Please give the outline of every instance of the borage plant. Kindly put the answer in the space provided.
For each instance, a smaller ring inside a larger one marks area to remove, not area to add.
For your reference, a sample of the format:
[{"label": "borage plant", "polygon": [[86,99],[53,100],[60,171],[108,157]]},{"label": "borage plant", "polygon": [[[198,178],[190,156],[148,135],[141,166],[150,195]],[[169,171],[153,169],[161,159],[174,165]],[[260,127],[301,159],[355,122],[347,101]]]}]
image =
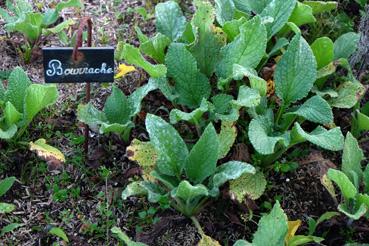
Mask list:
[{"label": "borage plant", "polygon": [[20,32],[26,39],[26,44],[22,47],[24,54],[24,60],[29,63],[32,53],[32,48],[37,45],[41,35],[48,36],[46,35],[57,34],[75,23],[72,19],[60,23],[56,25],[60,13],[63,9],[71,7],[82,8],[84,7],[83,3],[79,0],[70,0],[58,3],[54,9],[48,9],[43,13],[34,11],[32,6],[27,0],[6,0],[6,6],[7,10],[0,8],[0,17],[6,22],[5,29],[9,32]]},{"label": "borage plant", "polygon": [[198,214],[210,198],[216,198],[219,194],[219,187],[226,183],[227,181],[235,179],[246,173],[255,173],[255,168],[249,164],[236,161],[231,161],[217,166],[217,162],[223,151],[222,147],[223,143],[222,139],[216,132],[212,124],[208,125],[195,145],[189,150],[186,144],[177,131],[168,123],[159,117],[149,114],[146,116],[146,127],[150,138],[150,142],[142,142],[134,141],[132,145],[127,150],[127,155],[136,160],[144,167],[146,180],[133,182],[128,185],[121,195],[124,201],[130,196],[143,195],[147,195],[149,201],[154,203],[161,202],[169,202],[170,206],[174,208],[186,216],[192,219],[202,235],[203,233],[199,224],[194,216]]},{"label": "borage plant", "polygon": [[[364,159],[364,155],[363,152],[359,146],[357,141],[349,131],[346,136],[342,159],[342,163],[341,170],[329,169],[327,175],[329,179],[336,183],[341,193],[342,201],[339,205],[338,210],[347,216],[352,220],[357,220],[364,216],[369,217],[369,165],[368,163],[364,169],[361,164]],[[329,190],[330,194],[335,194],[335,190]]]},{"label": "borage plant", "polygon": [[10,74],[6,84],[0,81],[0,139],[9,140],[13,138],[17,139],[22,135],[34,118],[40,111],[56,102],[58,95],[57,89],[55,85],[50,85],[32,84],[26,73],[20,67],[16,67]]},{"label": "borage plant", "polygon": [[124,141],[128,141],[131,130],[134,126],[134,117],[141,111],[141,102],[146,95],[151,91],[156,89],[156,86],[150,82],[149,83],[137,89],[128,97],[117,87],[113,86],[111,95],[107,99],[104,107],[102,111],[95,108],[92,103],[84,104],[80,104],[78,107],[78,119],[82,122],[88,124],[92,129],[101,133],[101,134],[114,133],[118,134],[122,137]]}]

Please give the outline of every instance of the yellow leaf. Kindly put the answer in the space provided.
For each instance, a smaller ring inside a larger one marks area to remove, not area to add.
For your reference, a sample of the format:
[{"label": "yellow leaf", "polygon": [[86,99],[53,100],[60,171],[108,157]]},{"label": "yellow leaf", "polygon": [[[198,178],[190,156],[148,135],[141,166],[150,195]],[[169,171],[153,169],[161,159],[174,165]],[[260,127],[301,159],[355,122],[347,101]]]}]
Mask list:
[{"label": "yellow leaf", "polygon": [[149,142],[143,142],[137,139],[134,139],[131,143],[131,145],[127,147],[126,151],[126,155],[131,161],[135,161],[142,167],[143,171],[143,175],[145,179],[150,179],[150,175],[149,175],[152,170],[154,170],[157,158],[157,154],[155,149],[153,145]]},{"label": "yellow leaf", "polygon": [[61,169],[66,160],[64,154],[60,151],[54,147],[51,146],[47,144],[45,139],[40,139],[34,142],[30,142],[29,145],[30,150],[36,153],[38,157],[39,157],[47,162],[50,171]]},{"label": "yellow leaf", "polygon": [[131,72],[136,71],[136,70],[134,66],[128,66],[124,64],[120,64],[118,68],[118,72],[115,76],[114,78],[116,78],[114,79],[120,78]]},{"label": "yellow leaf", "polygon": [[212,238],[204,234],[203,234],[201,239],[199,243],[198,242],[198,246],[221,246],[221,244],[219,242]]},{"label": "yellow leaf", "polygon": [[285,241],[288,246],[288,244],[289,240],[293,237],[300,226],[302,222],[301,220],[298,220],[294,221],[288,221],[288,232],[285,238]]}]

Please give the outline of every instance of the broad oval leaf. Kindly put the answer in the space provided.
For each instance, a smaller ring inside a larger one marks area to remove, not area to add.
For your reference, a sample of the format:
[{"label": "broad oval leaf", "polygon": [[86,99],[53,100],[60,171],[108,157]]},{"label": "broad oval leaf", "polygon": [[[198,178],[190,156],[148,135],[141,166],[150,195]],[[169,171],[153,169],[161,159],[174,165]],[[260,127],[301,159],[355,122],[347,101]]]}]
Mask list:
[{"label": "broad oval leaf", "polygon": [[313,53],[308,43],[300,35],[296,35],[291,42],[287,50],[282,57],[280,62],[277,65],[275,73],[276,94],[283,100],[284,105],[289,105],[305,97],[312,88],[317,76],[317,64]]},{"label": "broad oval leaf", "polygon": [[316,39],[311,46],[311,48],[313,52],[317,62],[317,68],[320,69],[326,66],[332,62],[334,58],[334,44],[332,40],[330,38],[326,37],[321,37],[317,39]]},{"label": "broad oval leaf", "polygon": [[201,183],[208,177],[215,172],[218,158],[219,148],[219,140],[217,134],[213,125],[209,124],[204,131],[204,132],[196,144],[194,145],[189,154],[186,162],[185,169],[187,176],[190,180],[196,184]]},{"label": "broad oval leaf", "polygon": [[248,21],[240,27],[240,33],[238,37],[232,42],[222,48],[220,53],[221,59],[216,68],[216,74],[221,78],[226,79],[231,77],[233,72],[233,68],[234,64],[238,64],[245,67],[255,68],[259,63],[265,54],[267,40],[266,37],[267,34],[265,26],[261,23],[261,19],[258,15],[252,19]]},{"label": "broad oval leaf", "polygon": [[288,21],[295,7],[297,1],[295,0],[271,0],[268,4],[263,10],[260,15],[262,17],[272,17],[274,22],[266,24],[268,35],[268,40],[284,27],[283,26],[288,22]]},{"label": "broad oval leaf", "polygon": [[157,166],[160,172],[167,175],[173,176],[180,177],[183,168],[188,156],[188,150],[186,144],[176,130],[168,123],[159,117],[151,114],[148,114],[146,118],[146,128],[148,132],[150,137],[150,141],[153,145],[158,153],[158,157]]},{"label": "broad oval leaf", "polygon": [[15,177],[8,177],[0,181],[0,197],[4,195],[13,185],[16,179]]},{"label": "broad oval leaf", "polygon": [[288,146],[289,142],[288,139],[288,135],[276,135],[273,133],[272,124],[273,124],[270,120],[265,117],[259,116],[251,121],[249,125],[249,129],[248,134],[250,141],[256,151],[263,155],[274,154],[276,144],[280,142],[285,146]]},{"label": "broad oval leaf", "polygon": [[168,75],[175,79],[175,88],[179,95],[178,102],[192,108],[199,107],[204,97],[206,100],[210,95],[211,89],[210,84],[207,77],[198,70],[196,60],[190,52],[186,48],[184,44],[172,43],[170,46],[166,56],[166,64],[168,68]]},{"label": "broad oval leaf", "polygon": [[364,155],[362,150],[359,145],[358,142],[350,132],[348,132],[345,140],[342,158],[342,164],[341,168],[344,173],[345,173],[347,177],[349,177],[352,183],[355,183],[354,177],[352,176],[352,172],[353,172],[357,175],[359,183],[361,182],[363,175],[361,163],[364,159]]},{"label": "broad oval leaf", "polygon": [[185,30],[186,26],[186,19],[183,14],[182,11],[177,3],[173,1],[169,1],[157,4],[155,8],[156,25],[157,31],[165,35],[174,41],[178,40],[182,35]]},{"label": "broad oval leaf", "polygon": [[327,101],[325,101],[322,97],[318,96],[314,96],[308,100],[296,110],[292,112],[286,113],[286,115],[296,115],[305,118],[305,119],[315,123],[326,124],[332,123],[333,121],[333,113],[331,108]]},{"label": "broad oval leaf", "polygon": [[335,98],[331,98],[330,102],[333,107],[340,108],[346,108],[346,109],[354,107],[356,104],[362,97],[365,93],[366,89],[365,88],[361,83],[357,82],[353,82],[347,81],[349,82],[345,82],[338,87],[338,96]]},{"label": "broad oval leaf", "polygon": [[346,175],[342,172],[338,170],[333,169],[329,169],[327,173],[328,178],[332,180],[332,181],[336,183],[343,195],[345,199],[354,199],[356,196],[358,192],[356,188]]},{"label": "broad oval leaf", "polygon": [[245,200],[246,197],[251,198],[249,199],[255,200],[261,197],[264,192],[265,191],[267,182],[263,173],[259,171],[254,174],[245,173],[240,177],[230,182],[230,192],[235,195],[236,199],[241,203]]},{"label": "broad oval leaf", "polygon": [[301,127],[299,123],[296,122],[291,134],[292,142],[293,143],[299,142],[308,141],[322,148],[333,151],[339,151],[343,149],[344,141],[344,137],[341,131],[340,127],[338,127],[328,130],[320,126],[318,126],[315,130],[310,133],[305,132]]},{"label": "broad oval leaf", "polygon": [[190,203],[191,201],[192,200],[198,197],[204,196],[208,196],[208,190],[205,185],[199,184],[198,184],[194,186],[190,184],[187,180],[182,180],[184,181],[181,181],[177,188],[173,189],[171,193],[172,197],[179,198],[186,202],[186,203]]},{"label": "broad oval leaf", "polygon": [[115,86],[113,86],[111,95],[108,97],[105,103],[103,111],[105,114],[109,123],[115,123],[124,124],[128,122],[131,116],[131,112],[132,110],[128,102],[128,100],[126,96],[120,89]]},{"label": "broad oval leaf", "polygon": [[11,73],[9,76],[7,89],[5,92],[5,102],[8,101],[12,103],[17,110],[18,112],[23,113],[24,111],[24,99],[26,94],[26,90],[31,84],[31,82],[27,75],[21,67],[16,67]]},{"label": "broad oval leaf", "polygon": [[252,240],[252,245],[256,246],[275,245],[284,245],[284,240],[288,230],[287,216],[281,208],[279,202],[277,201],[272,210],[269,214],[263,216],[260,220],[258,224],[258,228],[254,235],[253,242]]},{"label": "broad oval leaf", "polygon": [[347,59],[356,51],[360,37],[360,34],[352,32],[351,32],[344,34],[337,39],[334,44],[334,59],[337,60],[341,58],[345,58]]}]

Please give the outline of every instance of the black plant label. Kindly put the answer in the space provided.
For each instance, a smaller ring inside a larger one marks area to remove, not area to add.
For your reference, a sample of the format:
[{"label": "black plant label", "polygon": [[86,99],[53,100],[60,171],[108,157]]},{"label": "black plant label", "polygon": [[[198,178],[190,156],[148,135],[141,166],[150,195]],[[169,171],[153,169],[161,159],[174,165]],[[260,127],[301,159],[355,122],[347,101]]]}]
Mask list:
[{"label": "black plant label", "polygon": [[48,83],[72,83],[95,82],[114,82],[114,47],[109,47],[93,48],[87,47],[79,48],[76,56],[73,56],[73,48],[61,48],[58,47],[54,48],[43,48],[43,59],[45,82]]}]

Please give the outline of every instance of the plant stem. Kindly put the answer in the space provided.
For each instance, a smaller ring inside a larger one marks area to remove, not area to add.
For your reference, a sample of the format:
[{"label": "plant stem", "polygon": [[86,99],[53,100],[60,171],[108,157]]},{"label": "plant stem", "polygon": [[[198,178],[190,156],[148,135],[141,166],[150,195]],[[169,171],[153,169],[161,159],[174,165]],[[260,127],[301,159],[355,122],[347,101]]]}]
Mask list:
[{"label": "plant stem", "polygon": [[282,104],[279,109],[277,113],[277,117],[275,123],[276,121],[277,126],[279,122],[282,115],[285,110],[285,108],[286,108],[284,104],[282,102]]},{"label": "plant stem", "polygon": [[197,229],[200,235],[205,235],[205,234],[201,226],[195,216],[192,216],[190,217],[193,223]]}]

